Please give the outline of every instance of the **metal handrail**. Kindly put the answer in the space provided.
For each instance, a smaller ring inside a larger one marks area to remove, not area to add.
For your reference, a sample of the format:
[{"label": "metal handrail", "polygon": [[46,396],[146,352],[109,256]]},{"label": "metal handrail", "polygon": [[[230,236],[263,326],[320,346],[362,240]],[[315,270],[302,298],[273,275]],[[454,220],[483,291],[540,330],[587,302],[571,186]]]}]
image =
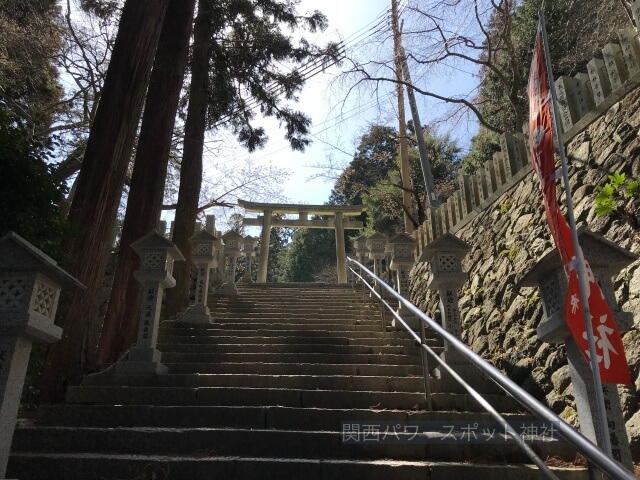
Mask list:
[{"label": "metal handrail", "polygon": [[[357,275],[363,282],[363,287],[366,285],[378,298],[380,302],[386,306],[407,331],[417,341],[417,346],[421,346],[421,351],[424,362],[425,356],[425,351],[436,359],[439,364],[464,388],[469,392],[472,396],[492,417],[505,426],[505,430],[515,442],[527,455],[540,470],[551,480],[558,480],[558,478],[549,468],[544,462],[518,434],[497,410],[488,402],[483,398],[481,394],[466,382],[429,347],[425,343],[426,337],[424,333],[424,322],[421,323],[421,338],[411,329],[401,317],[375,290],[362,276],[349,267],[351,271]],[[428,377],[428,361],[425,365],[423,362],[425,388],[428,410],[432,410],[432,405]]]},{"label": "metal handrail", "polygon": [[[347,261],[356,265],[370,277],[394,297],[419,319],[430,327],[441,337],[464,356],[475,366],[523,406],[544,421],[554,424],[559,434],[576,448],[590,462],[611,478],[618,480],[638,480],[634,476],[617,462],[610,458],[593,443],[534,397],[473,351],[459,339],[446,330],[439,324],[398,293],[364,265],[348,256]],[[429,351],[444,368],[456,378],[469,391],[474,389],[469,386],[438,356],[430,348],[424,344],[413,330],[403,320],[399,319],[405,328],[422,346],[425,350]],[[480,397],[482,406],[486,408],[484,398]],[[394,317],[399,318],[393,309]],[[358,275],[363,281],[362,276]]]}]

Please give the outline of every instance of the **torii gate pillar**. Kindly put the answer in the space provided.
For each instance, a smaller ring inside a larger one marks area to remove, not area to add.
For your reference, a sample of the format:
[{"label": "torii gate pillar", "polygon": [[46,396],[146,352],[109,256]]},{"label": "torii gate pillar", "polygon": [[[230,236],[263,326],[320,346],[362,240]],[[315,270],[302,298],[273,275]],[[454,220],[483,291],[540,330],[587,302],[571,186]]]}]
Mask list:
[{"label": "torii gate pillar", "polygon": [[261,242],[259,257],[259,265],[257,277],[257,283],[266,283],[267,278],[268,260],[269,255],[270,235],[272,211],[265,209],[262,221]]},{"label": "torii gate pillar", "polygon": [[335,225],[336,247],[337,269],[338,284],[347,284],[347,279],[346,254],[346,249],[344,235],[343,215],[342,212],[335,212]]}]

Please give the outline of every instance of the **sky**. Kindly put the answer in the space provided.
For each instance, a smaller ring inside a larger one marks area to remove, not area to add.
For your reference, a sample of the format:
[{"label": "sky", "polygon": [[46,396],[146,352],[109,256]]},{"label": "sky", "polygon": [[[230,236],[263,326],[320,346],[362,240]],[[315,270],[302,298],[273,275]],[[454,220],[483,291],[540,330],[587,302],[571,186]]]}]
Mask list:
[{"label": "sky", "polygon": [[[328,199],[334,180],[326,177],[329,172],[335,175],[338,170],[331,172],[321,166],[331,164],[344,168],[352,158],[360,136],[366,131],[368,125],[375,123],[397,126],[397,104],[392,85],[379,85],[377,92],[371,86],[353,90],[347,95],[350,83],[342,84],[339,80],[339,68],[334,67],[309,79],[300,95],[298,107],[312,118],[311,137],[312,145],[303,152],[292,152],[283,138],[284,132],[278,129],[275,121],[263,121],[271,139],[265,148],[249,155],[241,146],[234,147],[231,136],[222,155],[209,155],[205,162],[205,172],[215,172],[222,161],[226,167],[245,164],[248,160],[252,166],[283,168],[289,171],[289,177],[280,181],[281,195],[277,200],[291,203],[324,204]],[[302,13],[319,9],[327,16],[329,25],[326,31],[316,36],[305,34],[306,38],[321,42],[344,40],[348,48],[355,49],[359,55],[376,54],[376,46],[364,48],[372,31],[386,27],[386,13],[390,8],[390,0],[323,0],[302,0],[297,11]],[[447,75],[425,76],[423,72],[416,72],[412,80],[417,84],[428,81],[432,89],[446,93],[467,93],[473,89],[475,84],[472,77],[458,71],[454,78]],[[441,105],[418,97],[418,104],[421,111],[421,123],[428,123],[441,112]],[[451,133],[465,149],[476,128],[473,123],[454,126]],[[406,1],[400,0],[401,11]]]}]

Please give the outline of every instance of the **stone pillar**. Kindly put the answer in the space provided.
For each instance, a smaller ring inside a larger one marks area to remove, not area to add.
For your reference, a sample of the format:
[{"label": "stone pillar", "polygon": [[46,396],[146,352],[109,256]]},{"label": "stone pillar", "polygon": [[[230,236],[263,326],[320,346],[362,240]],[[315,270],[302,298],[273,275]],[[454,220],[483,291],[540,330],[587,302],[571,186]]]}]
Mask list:
[{"label": "stone pillar", "polygon": [[563,75],[558,78],[555,82],[557,93],[558,105],[562,126],[563,132],[567,132],[580,118],[579,111],[575,96],[575,80],[571,77]]},{"label": "stone pillar", "polygon": [[[449,233],[439,239],[426,246],[419,260],[430,264],[430,274],[427,285],[429,289],[438,291],[440,303],[440,309],[442,325],[447,331],[459,339],[461,338],[461,322],[458,304],[458,290],[467,279],[467,275],[462,269],[461,262],[464,257],[471,249],[470,245]],[[458,373],[464,377],[472,376],[475,367],[469,367],[469,362],[463,355],[453,348],[449,342],[445,341],[445,347],[441,357]],[[448,373],[435,369],[436,376],[440,378],[446,377]]]},{"label": "stone pillar", "polygon": [[595,106],[590,78],[588,74],[583,72],[578,72],[574,77],[574,81],[576,100],[579,112],[581,118],[591,111]]},{"label": "stone pillar", "polygon": [[603,59],[607,71],[612,92],[615,92],[626,81],[628,74],[626,66],[623,58],[622,51],[619,45],[614,43],[606,44],[602,51]]},{"label": "stone pillar", "polygon": [[233,230],[231,230],[222,236],[224,242],[225,264],[226,269],[225,272],[226,281],[218,292],[220,295],[233,296],[237,296],[238,292],[235,279],[237,258],[240,254],[240,250],[243,240],[243,236]]},{"label": "stone pillar", "polygon": [[476,170],[475,176],[478,195],[479,203],[480,206],[489,196],[491,192],[489,183],[487,181],[487,173],[483,165]]},{"label": "stone pillar", "polygon": [[640,57],[640,45],[635,27],[628,27],[618,31],[618,35],[623,56],[627,68],[628,74],[631,77],[640,71],[640,64],[637,62]]},{"label": "stone pillar", "polygon": [[245,258],[245,270],[241,281],[248,284],[252,283],[252,259],[255,253],[255,247],[257,240],[256,238],[248,235],[243,238],[243,248],[242,248]]},{"label": "stone pillar", "polygon": [[[538,340],[548,343],[565,344],[574,396],[579,417],[581,433],[598,445],[603,445],[597,407],[595,403],[595,387],[590,366],[584,358],[567,327],[564,312],[564,308],[568,285],[559,255],[555,249],[541,258],[538,262],[520,281],[516,286],[523,287],[539,287],[545,319],[540,324],[537,329]],[[579,229],[579,242],[593,272],[608,302],[621,334],[626,331],[633,325],[633,319],[631,314],[620,311],[615,298],[611,277],[637,259],[636,255],[585,229]],[[611,441],[613,457],[629,470],[633,472],[629,443],[616,384],[604,384],[603,389],[609,436]]]},{"label": "stone pillar", "polygon": [[213,234],[206,230],[199,231],[189,240],[192,247],[192,260],[196,267],[197,273],[195,293],[195,303],[187,311],[181,319],[184,323],[208,324],[213,322],[207,303],[209,282],[211,269],[217,267],[216,250],[221,248],[220,242]]},{"label": "stone pillar", "polygon": [[167,231],[166,233],[167,227],[167,222],[162,220],[159,220],[158,223],[158,227],[157,229],[160,234],[166,237],[167,235]]},{"label": "stone pillar", "polygon": [[264,210],[261,235],[261,244],[259,258],[259,264],[257,282],[260,283],[266,283],[267,277],[268,262],[270,238],[270,233],[272,214],[271,210]]},{"label": "stone pillar", "polygon": [[611,92],[611,86],[604,60],[595,58],[587,63],[587,71],[590,80],[594,101],[596,106],[603,102]]},{"label": "stone pillar", "polygon": [[62,288],[85,288],[79,282],[57,266],[56,262],[14,232],[10,232],[0,239],[0,478],[4,478],[21,398],[28,363],[33,342],[42,343],[55,343],[62,337],[62,330],[54,324],[59,297]]},{"label": "stone pillar", "polygon": [[466,174],[460,174],[458,178],[458,182],[461,194],[462,201],[463,217],[470,213],[477,204],[474,197],[472,185],[471,176]]},{"label": "stone pillar", "polygon": [[131,248],[141,257],[140,269],[134,271],[134,276],[142,285],[143,290],[141,312],[137,343],[129,349],[126,359],[115,364],[115,375],[122,375],[167,374],[168,370],[161,362],[161,352],[156,349],[160,315],[163,292],[165,288],[173,288],[176,283],[172,273],[174,261],[185,261],[175,244],[154,230],[131,244]]},{"label": "stone pillar", "polygon": [[[402,296],[409,299],[410,295],[409,282],[409,273],[415,263],[415,256],[414,251],[416,243],[415,239],[404,232],[393,237],[388,241],[391,248],[391,257],[390,270],[396,272],[396,290]],[[401,303],[399,303],[398,314],[412,329],[418,330],[420,326],[418,318]],[[393,324],[398,330],[405,330],[394,317]]]},{"label": "stone pillar", "polygon": [[343,284],[347,283],[346,266],[346,251],[344,233],[343,216],[342,212],[335,212],[335,227],[336,247],[337,269],[338,284]]},{"label": "stone pillar", "polygon": [[385,249],[388,241],[388,237],[378,232],[376,232],[367,238],[367,246],[369,249],[369,258],[374,261],[374,274],[380,278],[382,274],[382,260],[386,257]]}]

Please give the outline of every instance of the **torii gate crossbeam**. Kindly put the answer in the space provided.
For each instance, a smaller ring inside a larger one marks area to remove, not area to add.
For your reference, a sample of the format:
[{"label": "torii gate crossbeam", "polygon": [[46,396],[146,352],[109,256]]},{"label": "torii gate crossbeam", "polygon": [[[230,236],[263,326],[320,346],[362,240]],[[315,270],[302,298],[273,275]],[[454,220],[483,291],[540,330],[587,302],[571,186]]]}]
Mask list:
[{"label": "torii gate crossbeam", "polygon": [[[359,221],[349,220],[348,217],[358,216],[367,210],[365,205],[352,206],[321,205],[260,203],[238,200],[238,205],[247,212],[263,213],[256,218],[243,218],[243,226],[262,226],[261,239],[261,247],[259,256],[258,283],[266,283],[268,260],[268,246],[270,242],[270,227],[303,228],[329,228],[335,230],[338,283],[347,283],[346,264],[346,248],[344,238],[344,229],[363,229],[363,224]],[[298,214],[298,219],[287,219],[273,218],[273,214]],[[309,219],[309,215],[318,215],[333,216],[333,220],[325,220]]]}]

